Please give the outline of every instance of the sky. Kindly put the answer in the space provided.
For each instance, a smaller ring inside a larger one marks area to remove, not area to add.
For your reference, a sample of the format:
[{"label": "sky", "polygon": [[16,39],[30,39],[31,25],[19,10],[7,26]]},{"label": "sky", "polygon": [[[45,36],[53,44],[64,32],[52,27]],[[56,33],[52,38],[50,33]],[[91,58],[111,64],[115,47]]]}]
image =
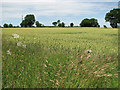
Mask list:
[{"label": "sky", "polygon": [[59,20],[62,22],[64,22],[67,27],[71,22],[73,22],[75,26],[79,26],[80,23],[83,19],[88,18],[96,18],[98,21],[101,27],[103,27],[103,25],[107,25],[105,26],[110,27],[109,22],[105,22],[105,17],[106,13],[115,8],[118,8],[118,1],[120,0],[2,0],[2,4],[0,10],[2,9],[2,13],[0,16],[3,18],[0,18],[0,21],[2,21],[0,24],[2,25],[5,23],[10,24],[10,23],[14,25],[20,25],[20,24],[22,21],[22,16],[24,17],[28,14],[34,14],[35,16],[36,21],[38,21],[46,26],[51,26],[52,24],[52,22]]}]

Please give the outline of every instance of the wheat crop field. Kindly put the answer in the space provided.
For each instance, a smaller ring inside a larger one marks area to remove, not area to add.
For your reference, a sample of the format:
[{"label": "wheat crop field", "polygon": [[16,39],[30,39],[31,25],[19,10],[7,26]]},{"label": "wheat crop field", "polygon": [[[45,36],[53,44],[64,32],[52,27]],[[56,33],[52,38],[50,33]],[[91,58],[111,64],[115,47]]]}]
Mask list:
[{"label": "wheat crop field", "polygon": [[85,28],[76,27],[72,28],[3,28],[2,31],[2,87],[5,88],[48,88],[46,87],[53,88],[118,88],[118,29],[108,28]]}]

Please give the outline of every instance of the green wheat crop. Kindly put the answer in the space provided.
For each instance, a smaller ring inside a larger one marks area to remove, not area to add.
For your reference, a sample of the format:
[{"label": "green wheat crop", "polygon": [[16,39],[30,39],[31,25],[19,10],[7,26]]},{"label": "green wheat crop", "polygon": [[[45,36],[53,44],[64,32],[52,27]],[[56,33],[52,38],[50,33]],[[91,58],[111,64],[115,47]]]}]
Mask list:
[{"label": "green wheat crop", "polygon": [[[8,28],[4,29],[2,29],[2,82],[3,88],[44,88],[48,87],[57,88],[97,88],[117,88],[118,86],[118,70],[117,72],[118,64],[118,29],[106,28],[108,29],[100,28]],[[14,35],[18,35],[15,39]]]}]

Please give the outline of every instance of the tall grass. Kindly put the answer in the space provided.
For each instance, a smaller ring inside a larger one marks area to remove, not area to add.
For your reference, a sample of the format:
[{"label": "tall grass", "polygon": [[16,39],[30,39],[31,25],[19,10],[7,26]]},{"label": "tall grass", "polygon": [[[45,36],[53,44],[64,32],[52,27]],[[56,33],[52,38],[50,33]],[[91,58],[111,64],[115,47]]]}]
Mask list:
[{"label": "tall grass", "polygon": [[[8,28],[2,30],[2,78],[3,88],[47,88],[45,87],[60,88],[62,87],[67,88],[117,88],[118,86],[118,75],[117,71],[118,65],[118,30],[116,29],[91,28],[90,28]],[[17,38],[13,38],[12,34],[17,34],[21,37]],[[22,45],[18,46],[17,45],[18,41],[22,43]],[[88,53],[88,50],[90,50],[93,52]],[[8,51],[9,50],[11,54],[7,53]],[[27,45],[24,48],[23,45]]]}]

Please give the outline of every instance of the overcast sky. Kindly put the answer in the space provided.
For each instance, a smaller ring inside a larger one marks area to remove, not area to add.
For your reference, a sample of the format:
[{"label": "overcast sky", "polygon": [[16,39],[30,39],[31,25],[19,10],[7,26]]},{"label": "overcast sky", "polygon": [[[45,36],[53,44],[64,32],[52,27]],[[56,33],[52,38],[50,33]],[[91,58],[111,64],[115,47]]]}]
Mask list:
[{"label": "overcast sky", "polygon": [[103,27],[104,24],[110,27],[109,23],[106,23],[104,19],[105,18],[105,14],[110,11],[110,10],[118,7],[118,2],[119,0],[84,0],[2,0],[2,25],[5,23],[11,23],[14,25],[20,25],[20,24],[22,20],[22,14],[24,18],[26,14],[34,14],[36,19],[36,20],[45,25],[52,25],[52,22],[55,21],[59,20],[64,21],[67,27],[71,21],[72,22],[77,26],[80,24],[81,20],[85,19],[86,18],[94,18],[98,19],[98,21],[101,27]]}]

